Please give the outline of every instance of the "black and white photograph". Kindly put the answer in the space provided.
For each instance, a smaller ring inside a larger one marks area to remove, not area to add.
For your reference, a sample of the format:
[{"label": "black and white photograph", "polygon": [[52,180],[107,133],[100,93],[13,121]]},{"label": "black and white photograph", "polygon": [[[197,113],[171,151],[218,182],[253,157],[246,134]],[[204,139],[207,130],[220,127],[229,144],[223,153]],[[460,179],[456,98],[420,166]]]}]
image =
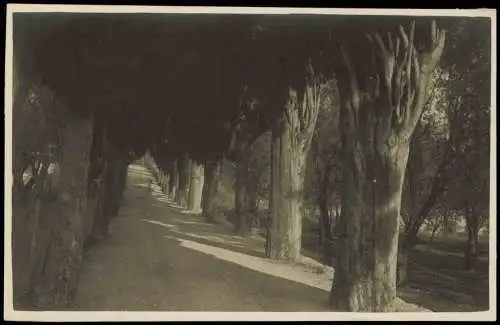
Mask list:
[{"label": "black and white photograph", "polygon": [[9,320],[51,321],[162,320],[496,320],[496,9],[363,9],[248,7],[105,6],[9,4],[7,10],[5,84],[5,164],[4,319]]}]

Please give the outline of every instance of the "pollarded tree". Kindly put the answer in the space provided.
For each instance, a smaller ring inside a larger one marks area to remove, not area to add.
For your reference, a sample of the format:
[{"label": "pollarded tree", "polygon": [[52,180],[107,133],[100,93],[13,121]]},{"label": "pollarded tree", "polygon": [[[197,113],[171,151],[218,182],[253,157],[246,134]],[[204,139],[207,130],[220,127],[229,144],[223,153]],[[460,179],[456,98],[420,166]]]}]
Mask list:
[{"label": "pollarded tree", "polygon": [[[407,26],[391,21],[370,26],[361,26],[361,34],[355,35],[349,34],[340,47],[342,58],[337,68],[337,75],[341,99],[341,117],[343,182],[340,249],[330,297],[331,306],[336,310],[349,311],[391,311],[396,295],[396,274],[399,218],[401,205],[402,188],[411,138],[422,113],[427,98],[429,80],[442,54],[445,42],[445,31],[438,28],[434,19],[430,24],[430,29],[416,29],[415,20]],[[369,48],[369,52],[358,49]]]},{"label": "pollarded tree", "polygon": [[272,130],[271,151],[271,186],[270,209],[270,225],[266,245],[266,255],[274,259],[295,261],[299,259],[301,248],[302,222],[302,209],[306,162],[319,111],[321,87],[322,83],[310,62],[306,66],[306,81],[303,89],[289,88],[288,100],[282,117]]},{"label": "pollarded tree", "polygon": [[319,110],[320,92],[324,80],[318,68],[321,56],[319,48],[321,41],[317,29],[306,24],[302,25],[307,19],[288,20],[284,18],[268,17],[267,22],[264,18],[255,29],[255,50],[251,58],[260,69],[250,72],[250,91],[258,101],[261,114],[265,114],[264,120],[271,131],[271,173],[268,227],[266,246],[266,255],[273,259],[294,261],[300,258],[301,248],[303,193],[306,161]]}]

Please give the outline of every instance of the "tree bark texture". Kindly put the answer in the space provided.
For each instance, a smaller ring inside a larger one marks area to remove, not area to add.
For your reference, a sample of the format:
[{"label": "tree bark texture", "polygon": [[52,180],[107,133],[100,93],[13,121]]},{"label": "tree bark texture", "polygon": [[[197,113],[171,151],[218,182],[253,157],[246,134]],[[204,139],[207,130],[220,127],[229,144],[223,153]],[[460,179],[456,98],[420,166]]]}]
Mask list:
[{"label": "tree bark texture", "polygon": [[[432,46],[427,52],[417,53],[414,46],[414,22],[408,36],[402,26],[397,33],[389,34],[384,39],[377,32],[366,37],[371,44],[373,57],[361,55],[357,52],[350,52],[345,46],[341,46],[342,62],[337,68],[341,98],[341,117],[343,184],[341,195],[342,211],[340,222],[340,244],[330,298],[331,307],[338,311],[367,312],[391,312],[396,295],[397,259],[402,188],[409,151],[410,141],[423,109],[427,96],[428,81],[441,55],[444,45],[445,33],[432,24]],[[361,66],[364,71],[355,71]]]},{"label": "tree bark texture", "polygon": [[178,201],[177,199],[178,204],[184,208],[188,208],[189,192],[190,179],[191,169],[191,160],[187,154],[184,154],[179,160],[179,180]]},{"label": "tree bark texture", "polygon": [[209,162],[205,163],[204,172],[204,181],[202,199],[202,211],[203,217],[206,221],[210,222],[214,222],[217,213],[215,203],[215,198],[218,192],[219,183],[220,179],[221,167],[221,161],[216,161],[214,162]]},{"label": "tree bark texture", "polygon": [[301,249],[303,192],[306,160],[310,146],[319,111],[319,83],[310,81],[304,91],[300,94],[290,88],[289,100],[285,109],[284,115],[280,122],[272,131],[271,162],[271,186],[269,216],[269,223],[266,244],[266,255],[272,259],[294,261],[299,260]]},{"label": "tree bark texture", "polygon": [[106,132],[100,123],[94,120],[94,125],[93,140],[91,152],[91,161],[89,169],[88,192],[88,198],[84,223],[84,246],[88,246],[87,244],[93,242],[96,237],[96,228],[101,221],[103,203],[105,194],[104,181],[107,170],[107,159],[109,143],[107,142]]},{"label": "tree bark texture", "polygon": [[110,189],[110,194],[112,197],[110,209],[110,216],[114,217],[118,216],[120,206],[121,206],[125,189],[126,188],[128,171],[128,163],[125,156],[123,152],[118,151],[114,148],[112,148],[113,156],[114,157],[111,163],[112,173],[109,180],[111,182]]},{"label": "tree bark texture", "polygon": [[169,184],[170,174],[169,174],[166,172],[164,172],[164,179],[162,185],[162,192],[166,194],[168,194]]},{"label": "tree bark texture", "polygon": [[175,159],[172,164],[170,174],[171,176],[169,182],[169,193],[168,193],[170,197],[171,198],[177,201],[178,192],[179,184],[179,178],[178,163],[178,159]]},{"label": "tree bark texture", "polygon": [[236,169],[235,182],[235,228],[238,233],[243,236],[247,236],[249,234],[250,226],[250,212],[249,210],[250,206],[248,189],[247,184],[249,176],[250,158],[251,151],[248,143],[244,142],[240,145],[238,156],[238,165]]},{"label": "tree bark texture", "polygon": [[47,280],[47,285],[52,287],[50,291],[52,295],[46,302],[49,306],[56,308],[65,307],[71,302],[76,292],[80,265],[81,265],[84,230],[84,223],[83,219],[87,198],[87,187],[89,164],[93,127],[92,118],[69,120],[63,133],[64,143],[62,150],[62,157],[60,165],[60,174],[59,213],[55,216],[54,224],[58,227],[53,235],[56,247],[48,258],[51,262],[52,267],[56,268],[53,278]]},{"label": "tree bark texture", "polygon": [[42,277],[42,273],[40,265],[41,260],[40,256],[44,251],[40,249],[43,244],[44,227],[43,223],[40,219],[44,217],[47,212],[46,210],[47,204],[44,204],[43,195],[43,188],[42,186],[47,175],[48,161],[43,161],[41,164],[42,166],[37,174],[34,174],[35,180],[35,185],[28,204],[30,211],[29,219],[32,221],[31,227],[22,230],[27,231],[31,234],[31,240],[29,250],[29,280],[28,289],[36,295],[41,281],[43,281]]},{"label": "tree bark texture", "polygon": [[[87,227],[87,236],[85,241],[92,244],[98,240],[99,238],[103,237],[106,232],[104,229],[105,222],[103,222],[104,217],[104,206],[106,198],[106,193],[105,174],[103,174],[103,178],[101,179],[93,185],[94,189],[92,189],[96,192],[95,205],[95,209],[90,209],[89,214],[93,214],[91,215],[87,216],[93,220],[88,220]],[[104,173],[108,172],[105,169]]]},{"label": "tree bark texture", "polygon": [[202,195],[204,183],[204,168],[203,164],[200,164],[192,160],[191,169],[190,182],[189,197],[188,207],[190,212],[196,213],[200,213],[202,210],[201,203],[202,199]]}]

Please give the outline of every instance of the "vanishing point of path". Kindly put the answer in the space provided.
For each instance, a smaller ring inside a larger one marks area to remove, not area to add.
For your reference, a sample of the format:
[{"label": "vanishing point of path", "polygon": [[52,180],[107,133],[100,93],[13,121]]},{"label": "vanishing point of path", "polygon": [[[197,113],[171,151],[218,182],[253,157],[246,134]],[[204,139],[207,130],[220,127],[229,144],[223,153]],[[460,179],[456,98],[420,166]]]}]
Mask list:
[{"label": "vanishing point of path", "polygon": [[129,169],[127,188],[119,216],[113,219],[110,226],[110,235],[106,242],[94,246],[86,255],[82,269],[74,310],[101,311],[272,311],[280,312],[303,311],[327,311],[328,292],[319,288],[271,275],[267,272],[258,270],[268,262],[262,262],[263,252],[251,247],[262,247],[256,238],[244,239],[223,231],[223,226],[204,223],[201,217],[184,213],[158,191],[150,191],[147,184],[150,174],[142,165],[132,165]]}]

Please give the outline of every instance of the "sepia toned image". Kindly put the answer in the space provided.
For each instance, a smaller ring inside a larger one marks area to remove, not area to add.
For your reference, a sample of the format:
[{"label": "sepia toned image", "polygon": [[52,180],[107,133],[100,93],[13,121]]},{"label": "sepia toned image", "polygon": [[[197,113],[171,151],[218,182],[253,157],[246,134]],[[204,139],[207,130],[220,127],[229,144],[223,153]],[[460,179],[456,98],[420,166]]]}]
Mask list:
[{"label": "sepia toned image", "polygon": [[5,283],[4,308],[11,319],[42,320],[63,315],[65,319],[126,320],[126,313],[145,312],[127,320],[152,319],[160,311],[159,320],[176,319],[210,320],[210,315],[193,312],[218,312],[216,319],[274,319],[267,312],[279,312],[283,320],[326,320],[387,317],[394,319],[439,319],[439,315],[453,314],[456,319],[496,319],[496,34],[496,10],[427,10],[427,14],[403,10],[356,10],[190,7],[148,7],[90,6],[9,5],[7,11],[5,210]]}]

